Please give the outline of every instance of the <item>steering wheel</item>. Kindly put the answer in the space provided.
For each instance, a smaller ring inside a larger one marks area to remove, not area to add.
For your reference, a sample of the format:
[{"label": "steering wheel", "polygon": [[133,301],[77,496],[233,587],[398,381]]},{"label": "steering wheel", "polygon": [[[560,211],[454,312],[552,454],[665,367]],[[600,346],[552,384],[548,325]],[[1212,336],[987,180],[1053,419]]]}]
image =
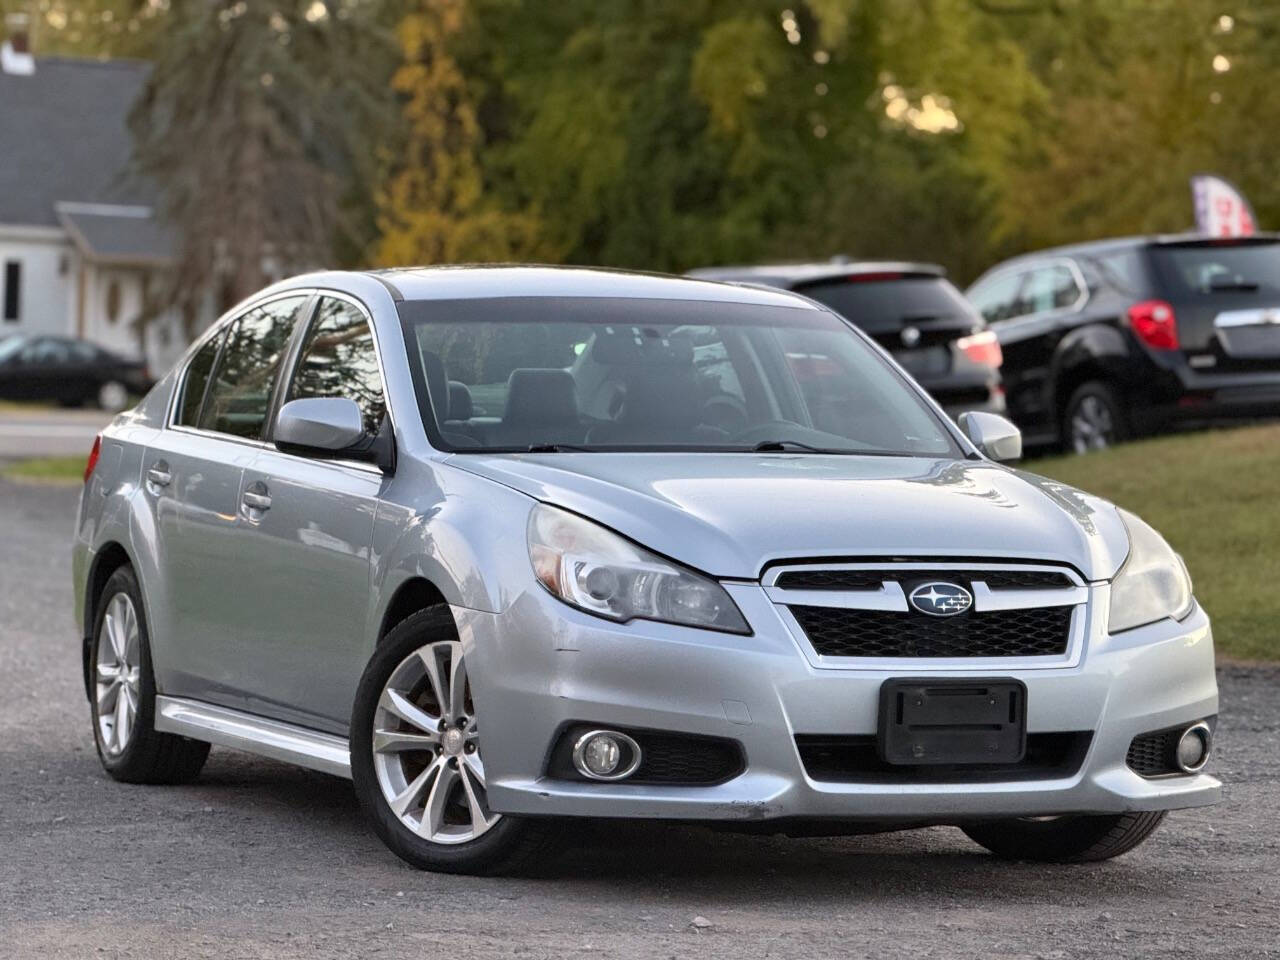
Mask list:
[{"label": "steering wheel", "polygon": [[727,435],[733,435],[745,429],[749,419],[747,408],[743,402],[730,394],[723,393],[712,396],[704,402],[701,414],[701,423],[723,430]]}]

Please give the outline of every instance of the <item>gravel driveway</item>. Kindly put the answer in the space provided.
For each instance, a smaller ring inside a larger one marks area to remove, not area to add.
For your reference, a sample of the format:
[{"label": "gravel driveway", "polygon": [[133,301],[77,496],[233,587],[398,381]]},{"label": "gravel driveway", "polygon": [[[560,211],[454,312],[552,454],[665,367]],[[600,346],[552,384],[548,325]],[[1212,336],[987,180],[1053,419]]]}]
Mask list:
[{"label": "gravel driveway", "polygon": [[174,788],[125,786],[106,779],[94,754],[70,614],[68,544],[76,490],[0,481],[0,957],[9,957],[610,957],[1102,957],[1280,956],[1280,669],[1231,667],[1220,671],[1224,707],[1215,770],[1227,783],[1227,801],[1219,807],[1176,814],[1137,852],[1106,864],[1066,868],[1000,863],[951,828],[834,841],[754,838],[684,827],[583,825],[577,846],[535,878],[477,879],[420,874],[401,865],[364,826],[346,782],[216,748],[196,785]]}]

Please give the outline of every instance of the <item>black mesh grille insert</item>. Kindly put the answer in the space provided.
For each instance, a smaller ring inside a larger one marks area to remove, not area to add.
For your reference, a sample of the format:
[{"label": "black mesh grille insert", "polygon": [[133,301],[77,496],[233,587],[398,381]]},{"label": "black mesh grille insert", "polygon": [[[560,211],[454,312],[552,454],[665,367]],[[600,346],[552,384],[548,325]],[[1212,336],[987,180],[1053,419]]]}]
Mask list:
[{"label": "black mesh grille insert", "polygon": [[934,617],[923,614],[795,605],[788,607],[820,656],[941,658],[948,657],[1032,657],[1064,654],[1068,645],[1072,606],[1062,606],[1002,611],[973,612],[951,617]]},{"label": "black mesh grille insert", "polygon": [[572,763],[573,745],[581,735],[593,729],[612,729],[632,737],[641,748],[641,763],[633,774],[621,782],[629,784],[649,784],[703,786],[720,784],[742,773],[745,768],[745,760],[741,745],[735,740],[684,733],[647,730],[596,724],[573,723],[561,732],[552,750],[548,765],[548,775],[557,779],[584,780]]},{"label": "black mesh grille insert", "polygon": [[853,590],[876,589],[885,581],[913,581],[940,580],[970,584],[974,581],[984,582],[992,589],[1046,589],[1070,587],[1074,584],[1066,574],[1052,571],[923,570],[885,569],[881,570],[795,570],[782,573],[776,584],[779,588],[799,590]]},{"label": "black mesh grille insert", "polygon": [[1021,761],[1011,764],[891,765],[879,759],[876,736],[848,736],[796,735],[795,740],[807,773],[815,781],[860,783],[963,782],[987,782],[1052,779],[1072,776],[1079,771],[1092,739],[1092,732],[1029,733],[1025,755]]},{"label": "black mesh grille insert", "polygon": [[1160,776],[1178,773],[1179,770],[1175,763],[1175,752],[1177,743],[1183,728],[1142,734],[1134,738],[1128,750],[1126,758],[1127,765],[1141,776],[1148,777]]}]

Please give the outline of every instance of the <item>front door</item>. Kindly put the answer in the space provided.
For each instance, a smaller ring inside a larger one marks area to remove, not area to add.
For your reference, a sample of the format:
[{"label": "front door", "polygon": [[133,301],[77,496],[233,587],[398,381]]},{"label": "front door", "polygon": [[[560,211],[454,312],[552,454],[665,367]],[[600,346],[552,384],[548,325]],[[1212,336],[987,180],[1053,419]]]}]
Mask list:
[{"label": "front door", "polygon": [[158,576],[154,577],[151,632],[164,640],[154,645],[159,655],[155,663],[159,689],[166,694],[245,708],[245,672],[257,668],[243,648],[245,625],[240,599],[244,581],[252,576],[255,560],[247,553],[242,513],[245,469],[264,448],[263,435],[279,372],[290,342],[295,316],[307,296],[294,295],[265,302],[230,322],[196,352],[184,372],[171,424],[160,430],[145,452],[142,482],[150,508],[159,566]]},{"label": "front door", "polygon": [[[258,667],[245,675],[254,710],[284,720],[341,734],[346,732],[357,683],[371,652],[369,642],[371,551],[374,520],[385,477],[375,466],[352,461],[311,459],[269,448],[262,450],[244,473],[243,555],[253,559],[252,576],[243,577],[239,602],[246,629],[243,646]],[[281,401],[315,397],[347,397],[361,406],[366,431],[377,432],[385,415],[384,391],[371,329],[360,306],[339,297],[321,296]]]}]

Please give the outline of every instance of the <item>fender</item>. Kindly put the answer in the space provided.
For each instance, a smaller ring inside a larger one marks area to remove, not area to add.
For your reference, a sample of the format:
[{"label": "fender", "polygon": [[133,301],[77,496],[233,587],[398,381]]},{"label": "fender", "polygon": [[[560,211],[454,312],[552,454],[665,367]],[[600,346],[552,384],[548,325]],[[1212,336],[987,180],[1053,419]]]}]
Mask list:
[{"label": "fender", "polygon": [[1116,326],[1103,322],[1094,322],[1074,329],[1061,338],[1054,351],[1046,384],[1049,401],[1056,395],[1059,383],[1073,370],[1085,364],[1097,367],[1120,379],[1131,366],[1133,358],[1133,348],[1126,333]]},{"label": "fender", "polygon": [[450,466],[447,462],[416,462],[405,458],[375,517],[370,610],[366,633],[371,653],[388,608],[399,588],[410,579],[423,578],[436,587],[451,606],[492,613],[505,611],[532,579],[523,524],[512,530],[511,516],[526,516],[536,501],[521,492]]}]

